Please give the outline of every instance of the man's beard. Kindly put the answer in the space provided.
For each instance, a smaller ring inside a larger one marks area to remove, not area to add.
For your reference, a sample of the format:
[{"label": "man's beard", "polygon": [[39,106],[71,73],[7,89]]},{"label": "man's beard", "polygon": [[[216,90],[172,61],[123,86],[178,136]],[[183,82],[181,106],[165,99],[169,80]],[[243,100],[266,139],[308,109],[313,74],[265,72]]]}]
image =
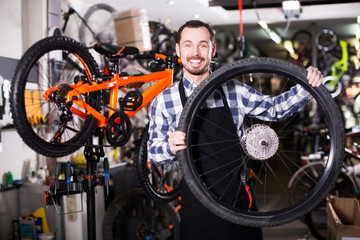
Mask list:
[{"label": "man's beard", "polygon": [[205,67],[201,69],[191,69],[185,68],[187,71],[193,75],[201,75],[209,70]]},{"label": "man's beard", "polygon": [[[185,64],[184,67],[190,74],[195,75],[201,75],[206,72],[209,71],[207,66],[205,65],[204,67],[198,68],[193,68],[190,63],[188,68]],[[202,58],[191,58],[187,60],[190,61],[190,59],[199,59],[203,61],[205,60]]]}]

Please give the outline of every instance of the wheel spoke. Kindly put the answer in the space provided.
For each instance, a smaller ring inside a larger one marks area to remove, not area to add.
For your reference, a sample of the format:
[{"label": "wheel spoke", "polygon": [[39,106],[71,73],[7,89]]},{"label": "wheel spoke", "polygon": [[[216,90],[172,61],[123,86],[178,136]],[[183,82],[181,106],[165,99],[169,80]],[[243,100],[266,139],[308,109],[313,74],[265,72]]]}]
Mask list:
[{"label": "wheel spoke", "polygon": [[[295,219],[311,209],[324,197],[337,176],[342,156],[343,134],[341,116],[331,97],[323,87],[315,89],[308,85],[306,71],[283,61],[268,59],[246,59],[217,70],[195,90],[191,99],[184,109],[180,119],[179,129],[187,134],[187,149],[179,152],[181,167],[187,184],[203,204],[216,214],[236,223],[252,226],[272,226],[285,223]],[[290,187],[294,176],[309,159],[322,160],[324,164],[323,169],[328,169],[315,175],[308,173],[306,184],[312,183],[296,198]],[[243,177],[244,172],[256,204],[256,208],[249,210],[246,202],[248,197],[245,191]],[[205,111],[216,113],[220,120],[208,119]],[[229,128],[227,119],[234,123],[235,129]],[[200,127],[205,124],[212,131],[206,131]],[[219,89],[225,92],[219,96]],[[230,107],[226,111],[226,102]],[[227,141],[222,135],[226,135]]]}]

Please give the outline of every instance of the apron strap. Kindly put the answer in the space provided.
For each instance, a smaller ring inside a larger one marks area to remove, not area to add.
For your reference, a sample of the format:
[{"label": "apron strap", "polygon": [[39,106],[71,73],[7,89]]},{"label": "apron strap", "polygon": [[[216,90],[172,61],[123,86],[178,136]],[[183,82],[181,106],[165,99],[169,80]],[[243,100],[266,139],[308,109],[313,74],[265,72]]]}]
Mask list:
[{"label": "apron strap", "polygon": [[187,100],[185,93],[184,87],[183,84],[183,80],[181,79],[178,86],[180,96],[182,104],[183,108],[184,107]]},{"label": "apron strap", "polygon": [[[185,93],[183,82],[183,79],[181,79],[178,86],[180,97],[182,104],[183,108],[184,107],[187,100]],[[226,100],[226,99],[224,91],[222,87],[219,87],[220,94],[222,95],[223,104],[226,109],[231,113],[230,108]]]}]

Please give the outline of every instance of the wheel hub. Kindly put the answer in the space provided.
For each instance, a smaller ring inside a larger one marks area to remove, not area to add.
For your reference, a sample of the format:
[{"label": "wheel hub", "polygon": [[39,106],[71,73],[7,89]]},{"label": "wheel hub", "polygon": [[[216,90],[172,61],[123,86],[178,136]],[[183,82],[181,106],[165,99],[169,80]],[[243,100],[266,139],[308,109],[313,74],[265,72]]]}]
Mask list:
[{"label": "wheel hub", "polygon": [[67,95],[69,91],[73,90],[73,89],[70,85],[66,84],[61,84],[55,94],[55,97],[53,97],[56,104],[60,106],[61,104],[66,103]]},{"label": "wheel hub", "polygon": [[266,125],[260,124],[255,124],[246,130],[241,140],[241,144],[243,149],[247,155],[256,160],[265,160],[271,158],[275,154],[278,149],[279,143],[278,137],[276,133],[273,129]]}]

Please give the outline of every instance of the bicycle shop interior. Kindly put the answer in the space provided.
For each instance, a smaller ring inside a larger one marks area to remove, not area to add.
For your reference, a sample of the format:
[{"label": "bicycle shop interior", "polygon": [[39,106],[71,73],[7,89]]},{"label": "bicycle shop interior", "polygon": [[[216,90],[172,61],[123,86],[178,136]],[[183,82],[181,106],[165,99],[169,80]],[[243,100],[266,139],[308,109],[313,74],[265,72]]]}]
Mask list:
[{"label": "bicycle shop interior", "polygon": [[[322,239],[360,239],[360,1],[291,0],[102,0],[0,0],[0,29],[3,33],[0,42],[0,175],[0,239],[116,239],[148,239],[180,239],[179,232],[181,193],[170,200],[156,198],[168,197],[169,185],[164,185],[160,195],[152,189],[168,170],[155,165],[152,172],[139,170],[138,158],[147,156],[146,140],[148,117],[146,106],[127,120],[131,129],[125,143],[112,146],[100,143],[101,131],[90,131],[94,142],[85,146],[85,141],[69,154],[42,154],[33,149],[39,141],[30,139],[34,135],[49,135],[47,124],[48,118],[42,113],[28,117],[27,124],[15,126],[13,117],[31,113],[26,106],[16,106],[16,99],[13,95],[20,95],[19,101],[30,102],[43,111],[40,103],[45,94],[33,94],[36,83],[31,81],[23,88],[14,86],[14,79],[22,79],[21,72],[31,76],[32,70],[20,65],[20,61],[38,69],[40,65],[22,56],[41,56],[42,47],[33,48],[38,41],[51,37],[63,37],[74,40],[68,50],[81,46],[82,50],[74,54],[75,58],[84,51],[92,56],[90,60],[80,60],[83,64],[92,66],[79,70],[74,61],[66,66],[81,72],[74,81],[74,85],[84,83],[86,76],[95,81],[94,86],[110,79],[111,73],[115,71],[113,65],[125,72],[124,78],[155,71],[155,63],[158,59],[134,65],[133,59],[120,62],[119,58],[105,58],[112,48],[102,55],[95,51],[93,45],[99,42],[139,48],[140,53],[159,53],[176,58],[175,46],[176,30],[188,20],[195,19],[208,23],[214,30],[217,54],[213,64],[213,71],[242,60],[260,57],[280,59],[304,69],[310,66],[318,67],[324,77],[323,85],[341,115],[341,124],[329,123],[341,129],[345,152],[329,154],[329,158],[335,154],[344,155],[344,160],[333,183],[340,184],[338,189],[328,187],[328,195],[308,213],[285,223],[263,228],[263,239],[305,240]],[[292,176],[282,176],[284,168],[275,168],[276,181],[284,181],[284,191],[289,192],[298,177],[316,179],[317,167],[327,171],[322,165],[316,165],[315,161],[320,159],[327,164],[328,158],[323,141],[328,142],[328,129],[319,127],[315,130],[307,126],[289,143],[305,151],[317,144],[321,147],[307,155],[296,153],[304,165]],[[74,86],[58,84],[54,88],[47,87],[47,98],[61,106]],[[140,102],[142,88],[148,85],[132,82],[137,91],[119,91],[121,98]],[[52,77],[64,66],[55,61],[65,56],[48,54],[57,70],[48,74]],[[170,181],[173,185],[182,174],[176,165],[171,167]],[[289,198],[275,194],[270,195],[275,209]],[[316,116],[310,109],[301,116],[302,123],[312,121]],[[340,217],[345,214],[348,218],[345,224],[333,224],[336,210]],[[114,132],[119,123],[116,119],[102,129]],[[95,106],[109,96],[104,94],[88,104]],[[22,135],[31,124],[37,127],[33,134]],[[179,65],[180,72],[174,67],[174,83],[182,73]],[[88,75],[94,68],[101,77]],[[25,100],[19,89],[30,96],[30,100]],[[279,84],[273,77],[269,86]],[[80,111],[68,106],[65,111]],[[117,110],[107,106],[106,113]],[[343,191],[350,185],[352,193]],[[151,186],[140,186],[142,180]],[[55,136],[50,144],[57,145]],[[84,126],[92,126],[87,119]],[[112,133],[105,141],[111,142]],[[21,112],[13,116],[12,110]],[[134,109],[128,106],[125,112]]]}]

